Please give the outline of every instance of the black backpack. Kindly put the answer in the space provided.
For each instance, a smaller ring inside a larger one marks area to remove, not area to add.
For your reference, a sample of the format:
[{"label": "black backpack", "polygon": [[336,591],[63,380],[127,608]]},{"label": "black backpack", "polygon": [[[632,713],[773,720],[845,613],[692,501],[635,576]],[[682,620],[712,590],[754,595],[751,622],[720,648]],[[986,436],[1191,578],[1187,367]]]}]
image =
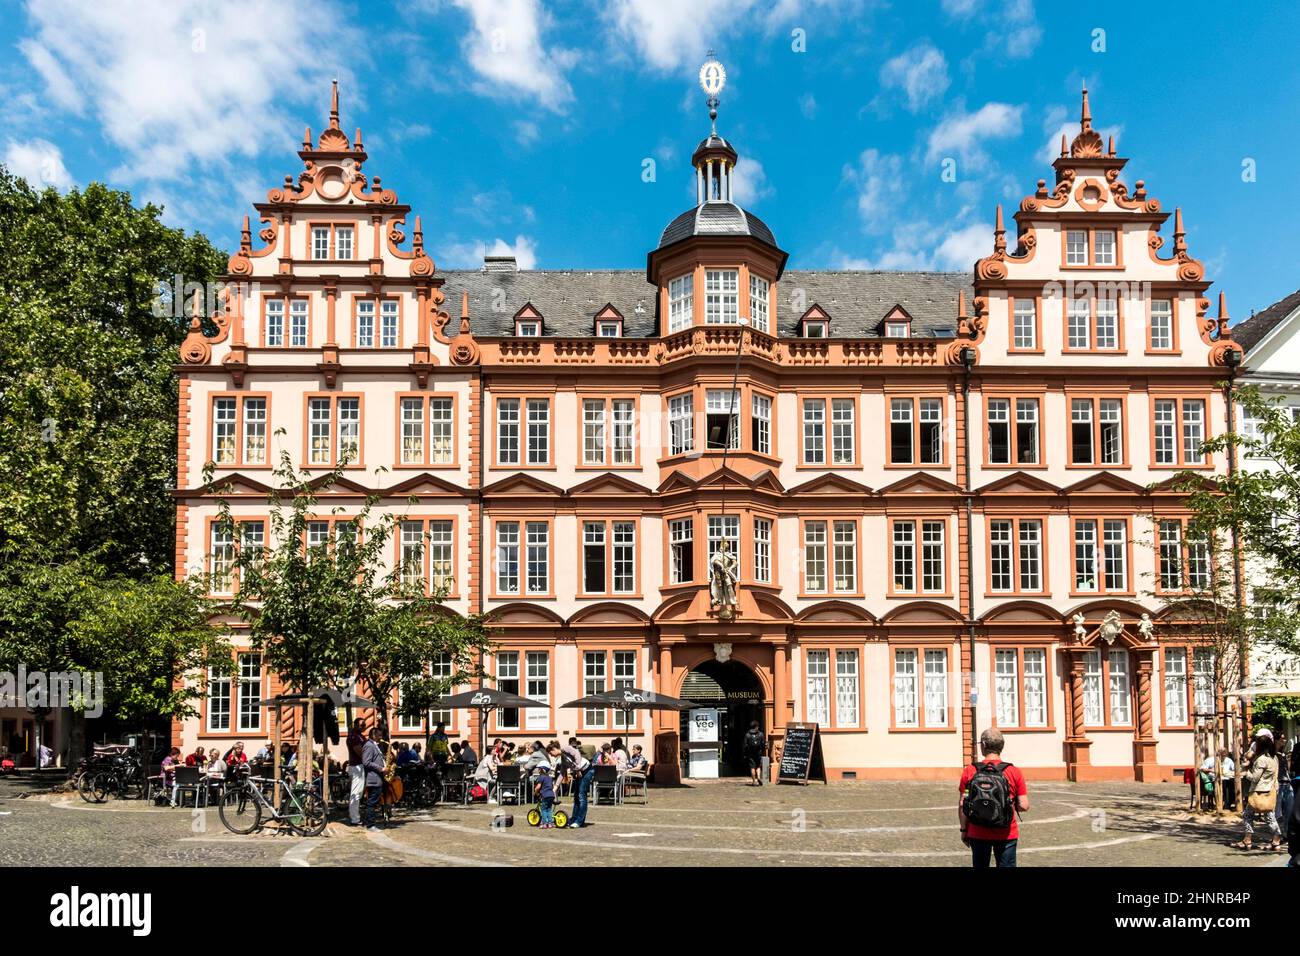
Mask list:
[{"label": "black backpack", "polygon": [[1012,821],[1013,805],[1010,785],[1003,771],[1012,765],[1008,763],[974,763],[976,771],[967,788],[963,809],[967,821],[983,827],[996,828],[1010,827]]},{"label": "black backpack", "polygon": [[744,738],[744,750],[749,754],[761,754],[765,747],[766,743],[766,739],[761,731],[752,730],[747,732]]}]

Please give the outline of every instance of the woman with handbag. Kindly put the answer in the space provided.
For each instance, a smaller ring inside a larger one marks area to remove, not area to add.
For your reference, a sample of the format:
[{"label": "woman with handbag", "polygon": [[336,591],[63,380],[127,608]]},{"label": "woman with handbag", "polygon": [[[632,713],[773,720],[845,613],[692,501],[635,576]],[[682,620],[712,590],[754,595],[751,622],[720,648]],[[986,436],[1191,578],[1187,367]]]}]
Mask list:
[{"label": "woman with handbag", "polygon": [[1281,852],[1281,835],[1275,813],[1278,790],[1278,763],[1275,753],[1275,746],[1271,731],[1266,728],[1257,731],[1248,761],[1250,769],[1244,775],[1251,788],[1243,816],[1245,831],[1243,839],[1232,846],[1245,850],[1251,849],[1255,822],[1259,821],[1265,824],[1271,836],[1270,851]]}]

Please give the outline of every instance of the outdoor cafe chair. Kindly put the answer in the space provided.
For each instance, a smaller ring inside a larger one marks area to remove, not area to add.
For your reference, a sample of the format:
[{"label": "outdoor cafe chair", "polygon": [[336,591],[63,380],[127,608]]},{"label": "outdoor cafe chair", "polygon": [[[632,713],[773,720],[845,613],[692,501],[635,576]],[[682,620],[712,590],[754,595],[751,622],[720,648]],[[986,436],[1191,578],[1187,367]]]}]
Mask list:
[{"label": "outdoor cafe chair", "polygon": [[497,767],[496,777],[494,785],[496,798],[499,804],[505,805],[508,796],[513,804],[518,805],[522,802],[521,794],[523,785],[522,780],[522,767],[516,764],[507,764]]},{"label": "outdoor cafe chair", "polygon": [[449,763],[443,767],[441,789],[443,802],[448,802],[449,793],[455,793],[457,797],[457,802],[464,803],[468,802],[468,788],[466,778],[467,765],[463,763]]},{"label": "outdoor cafe chair", "polygon": [[616,805],[619,801],[620,792],[618,768],[612,765],[600,765],[595,768],[593,780],[593,801],[599,804],[602,792],[607,793]]},{"label": "outdoor cafe chair", "polygon": [[195,808],[207,803],[207,792],[206,777],[198,767],[177,767],[175,774],[175,781],[177,792],[177,801],[179,806],[184,806],[187,793],[193,795]]},{"label": "outdoor cafe chair", "polygon": [[619,802],[626,803],[629,795],[635,796],[642,805],[648,805],[648,775],[640,771],[623,771],[619,779],[620,789]]}]

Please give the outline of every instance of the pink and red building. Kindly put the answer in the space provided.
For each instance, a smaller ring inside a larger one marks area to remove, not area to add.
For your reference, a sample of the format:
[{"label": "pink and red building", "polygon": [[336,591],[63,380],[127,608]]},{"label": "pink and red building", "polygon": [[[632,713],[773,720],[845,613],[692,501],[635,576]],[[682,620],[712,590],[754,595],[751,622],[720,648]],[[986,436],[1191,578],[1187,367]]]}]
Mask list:
[{"label": "pink and red building", "polygon": [[[182,348],[176,573],[217,572],[242,543],[266,539],[268,476],[282,448],[304,469],[326,472],[347,453],[346,480],[327,491],[311,534],[322,539],[371,493],[404,523],[390,560],[425,541],[415,574],[452,581],[451,610],[492,615],[496,644],[485,665],[498,684],[551,706],[493,715],[486,733],[515,739],[631,736],[670,777],[680,751],[678,715],[641,714],[625,729],[618,712],[563,709],[558,705],[596,689],[635,685],[721,707],[724,742],[756,718],[778,752],[790,721],[817,722],[830,777],[947,777],[970,756],[972,736],[994,724],[1009,737],[1008,757],[1033,777],[1160,780],[1192,760],[1193,714],[1208,708],[1207,654],[1166,618],[1166,602],[1207,574],[1207,549],[1186,534],[1185,510],[1168,483],[1182,469],[1224,470],[1199,444],[1227,426],[1223,381],[1237,358],[1222,303],[1212,317],[1203,265],[1188,252],[1180,214],[1122,178],[1126,164],[1092,127],[1085,92],[1079,132],[1006,220],[999,207],[986,255],[966,273],[786,270],[787,254],[767,224],[731,200],[737,148],[713,132],[694,150],[697,202],[659,231],[647,223],[645,269],[532,271],[495,257],[474,271],[443,271],[419,219],[376,174],[360,139],[340,129],[337,92],[327,128],[300,148],[303,169],[260,202],[228,269],[232,292],[215,338],[193,332]],[[181,747],[267,738],[270,718],[253,703],[279,686],[254,653],[238,650],[233,675],[211,680],[201,715],[174,728]],[[741,557],[736,614],[710,606],[707,563],[723,539]],[[239,528],[223,529],[202,469],[213,461]],[[474,712],[433,714],[458,735],[477,735]],[[397,734],[423,739],[425,721],[400,722]]]}]

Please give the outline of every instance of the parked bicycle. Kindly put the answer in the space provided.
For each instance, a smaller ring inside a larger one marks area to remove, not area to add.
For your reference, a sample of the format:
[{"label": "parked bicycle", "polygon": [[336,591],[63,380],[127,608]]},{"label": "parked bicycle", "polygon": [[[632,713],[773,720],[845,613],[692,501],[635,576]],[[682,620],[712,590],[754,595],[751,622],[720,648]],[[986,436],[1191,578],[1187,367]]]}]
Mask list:
[{"label": "parked bicycle", "polygon": [[139,753],[132,750],[122,750],[114,753],[98,754],[83,761],[75,780],[77,792],[86,802],[103,803],[111,796],[120,799],[136,799],[144,796],[147,784],[143,761]]},{"label": "parked bicycle", "polygon": [[220,819],[227,829],[236,834],[244,835],[252,833],[271,822],[286,826],[304,836],[316,836],[323,832],[328,822],[328,809],[321,797],[319,784],[309,785],[280,779],[281,806],[278,811],[266,791],[274,792],[274,781],[244,773],[228,778],[218,809]]}]

